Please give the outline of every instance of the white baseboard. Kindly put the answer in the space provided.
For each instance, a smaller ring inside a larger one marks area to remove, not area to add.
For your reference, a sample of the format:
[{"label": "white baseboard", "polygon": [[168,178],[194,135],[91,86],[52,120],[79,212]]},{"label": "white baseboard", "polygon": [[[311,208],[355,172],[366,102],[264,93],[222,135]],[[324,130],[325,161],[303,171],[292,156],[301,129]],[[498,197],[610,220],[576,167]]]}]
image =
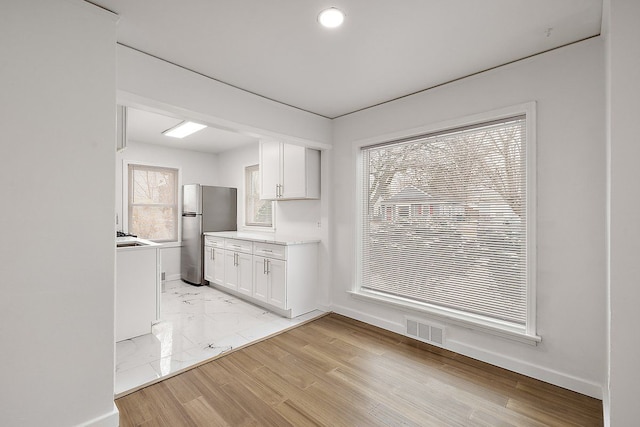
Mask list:
[{"label": "white baseboard", "polygon": [[[480,348],[462,343],[448,338],[443,348],[468,357],[518,373],[599,399],[603,399],[603,386],[595,382],[513,358],[499,354]],[[342,306],[333,305],[330,310],[336,313],[406,336],[404,325]]]},{"label": "white baseboard", "polygon": [[114,402],[113,406],[113,410],[107,413],[86,422],[79,424],[78,427],[119,427],[119,412]]}]

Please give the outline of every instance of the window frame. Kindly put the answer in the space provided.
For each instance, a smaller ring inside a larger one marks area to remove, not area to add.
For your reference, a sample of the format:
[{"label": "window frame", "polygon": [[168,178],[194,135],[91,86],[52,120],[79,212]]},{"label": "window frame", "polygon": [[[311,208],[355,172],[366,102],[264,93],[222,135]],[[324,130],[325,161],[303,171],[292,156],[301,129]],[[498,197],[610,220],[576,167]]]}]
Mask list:
[{"label": "window frame", "polygon": [[[424,126],[352,142],[352,151],[356,169],[355,196],[355,251],[356,267],[352,286],[348,293],[355,298],[382,304],[425,315],[453,324],[485,332],[535,346],[542,338],[537,334],[536,315],[536,270],[537,266],[536,237],[536,190],[537,186],[536,165],[536,102],[525,103]],[[512,117],[524,114],[526,122],[526,186],[527,190],[526,201],[526,245],[527,251],[526,322],[523,328],[511,323],[446,308],[360,288],[362,284],[363,252],[363,186],[364,172],[362,164],[362,148],[454,129]]]},{"label": "window frame", "polygon": [[124,232],[129,232],[129,211],[130,207],[129,198],[129,190],[130,186],[129,177],[129,165],[154,168],[172,169],[177,170],[177,184],[176,203],[177,227],[176,240],[157,240],[147,239],[167,246],[180,245],[182,240],[182,221],[181,217],[182,211],[182,172],[181,167],[163,164],[159,164],[142,161],[123,160],[122,167],[122,216],[123,220],[122,223]]},{"label": "window frame", "polygon": [[[243,228],[258,231],[275,231],[275,205],[273,201],[271,201],[271,225],[262,225],[258,223],[249,223],[247,220],[248,198],[247,185],[248,187],[247,177],[247,173],[249,168],[257,168],[259,174],[260,163],[257,164],[251,164],[243,166],[243,189],[244,193],[243,198]],[[258,194],[259,197],[259,191]]]}]

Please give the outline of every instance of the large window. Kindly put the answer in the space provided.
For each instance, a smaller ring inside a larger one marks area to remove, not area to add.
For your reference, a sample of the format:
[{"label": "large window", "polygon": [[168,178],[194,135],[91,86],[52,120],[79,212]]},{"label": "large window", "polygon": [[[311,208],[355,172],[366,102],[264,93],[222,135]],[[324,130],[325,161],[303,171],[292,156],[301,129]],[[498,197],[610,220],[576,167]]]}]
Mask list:
[{"label": "large window", "polygon": [[531,333],[528,312],[532,307],[528,285],[529,251],[527,199],[528,195],[526,117],[522,115],[402,140],[362,148],[362,190],[359,292],[447,315],[495,325],[524,333]]},{"label": "large window", "polygon": [[256,226],[269,228],[273,228],[273,216],[272,201],[264,200],[260,200],[260,192],[259,165],[253,165],[245,168],[245,225],[250,226]]},{"label": "large window", "polygon": [[178,241],[178,169],[151,166],[135,164],[128,164],[128,232],[139,237],[156,241]]}]

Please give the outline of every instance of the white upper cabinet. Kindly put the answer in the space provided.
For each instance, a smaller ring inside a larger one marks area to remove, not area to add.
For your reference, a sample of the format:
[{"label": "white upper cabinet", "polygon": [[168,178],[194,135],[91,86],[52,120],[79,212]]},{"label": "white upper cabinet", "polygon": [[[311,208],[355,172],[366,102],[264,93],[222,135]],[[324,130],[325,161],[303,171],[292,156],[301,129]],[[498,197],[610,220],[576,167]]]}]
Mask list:
[{"label": "white upper cabinet", "polygon": [[279,142],[260,141],[260,198],[270,200],[313,199],[320,199],[320,151],[308,148]]}]

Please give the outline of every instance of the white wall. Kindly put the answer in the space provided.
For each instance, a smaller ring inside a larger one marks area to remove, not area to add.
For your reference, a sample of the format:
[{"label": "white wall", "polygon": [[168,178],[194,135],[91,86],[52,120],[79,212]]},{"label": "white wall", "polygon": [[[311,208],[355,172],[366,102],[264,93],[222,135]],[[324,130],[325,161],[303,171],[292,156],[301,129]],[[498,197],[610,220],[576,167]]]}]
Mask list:
[{"label": "white wall", "polygon": [[125,105],[150,107],[172,112],[221,127],[258,137],[268,137],[272,139],[284,139],[298,144],[315,146],[320,145],[327,147],[331,145],[331,121],[323,117],[275,102],[192,72],[148,55],[120,45],[117,50],[118,68],[118,101]]},{"label": "white wall", "polygon": [[[321,200],[296,200],[294,201],[278,201],[274,203],[275,210],[276,232],[288,235],[294,235],[312,237],[320,237],[320,231],[317,224],[321,221]],[[219,154],[219,185],[238,188],[238,226],[247,229],[244,225],[244,167],[259,164],[259,144],[251,144],[234,150],[230,150]],[[252,230],[259,231],[255,226]]]},{"label": "white wall", "polygon": [[[168,148],[160,146],[133,141],[129,141],[126,149],[118,153],[116,157],[116,213],[119,219],[118,230],[123,230],[124,219],[127,214],[127,204],[123,197],[123,186],[127,181],[124,175],[123,165],[125,161],[141,163],[150,165],[176,168],[180,168],[180,184],[186,184],[197,183],[205,185],[218,185],[219,178],[217,155],[215,154]],[[167,243],[161,248],[162,270],[165,274],[167,280],[177,279],[180,275],[180,247],[176,244]]]},{"label": "white wall", "polygon": [[4,130],[0,147],[0,199],[3,203],[0,225],[3,231],[0,247],[0,340],[2,347],[0,358],[0,426],[60,426],[83,425],[118,426],[118,414],[113,403],[114,377],[114,271],[115,255],[113,222],[115,146],[115,19],[109,14],[85,2],[72,0],[23,0],[0,2],[0,79],[3,83],[0,99],[0,116]]},{"label": "white wall", "polygon": [[334,225],[332,232],[333,306],[336,311],[397,331],[404,331],[402,310],[354,299],[347,294],[354,284],[355,264],[355,156],[352,142],[411,129],[531,101],[537,101],[537,193],[538,197],[537,218],[537,309],[538,331],[543,341],[536,347],[453,326],[447,326],[447,348],[483,360],[591,395],[601,397],[605,359],[605,176],[605,106],[603,41],[597,38],[563,48],[335,120],[332,176],[333,206],[331,213]]},{"label": "white wall", "polygon": [[605,424],[613,426],[626,426],[637,425],[640,415],[638,399],[640,344],[638,305],[640,301],[640,287],[637,282],[640,275],[640,222],[638,216],[640,201],[638,186],[640,182],[640,169],[637,162],[640,157],[640,146],[638,139],[640,132],[640,108],[638,102],[640,98],[640,85],[638,81],[640,66],[640,2],[633,0],[607,0],[604,5],[609,17],[606,23],[607,55],[608,122],[609,126],[608,142],[609,158],[609,284],[609,349],[607,394],[605,398]]}]

